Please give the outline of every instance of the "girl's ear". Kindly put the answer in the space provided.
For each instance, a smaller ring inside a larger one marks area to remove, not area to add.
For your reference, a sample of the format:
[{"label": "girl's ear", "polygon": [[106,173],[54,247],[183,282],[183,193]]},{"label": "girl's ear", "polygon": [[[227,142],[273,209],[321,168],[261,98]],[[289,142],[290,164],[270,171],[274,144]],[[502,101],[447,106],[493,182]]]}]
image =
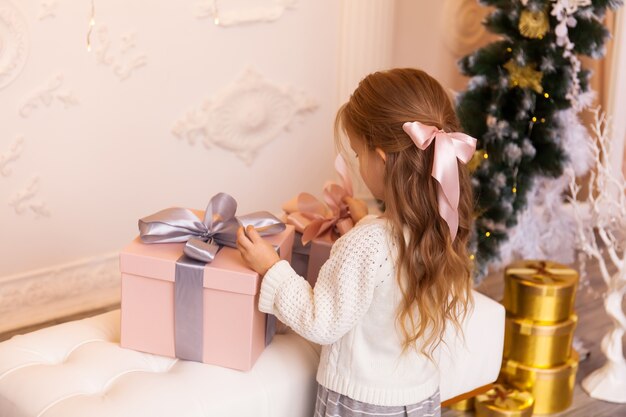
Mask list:
[{"label": "girl's ear", "polygon": [[386,164],[386,154],[381,148],[377,147],[376,146],[375,151],[382,160],[384,164],[385,162]]}]

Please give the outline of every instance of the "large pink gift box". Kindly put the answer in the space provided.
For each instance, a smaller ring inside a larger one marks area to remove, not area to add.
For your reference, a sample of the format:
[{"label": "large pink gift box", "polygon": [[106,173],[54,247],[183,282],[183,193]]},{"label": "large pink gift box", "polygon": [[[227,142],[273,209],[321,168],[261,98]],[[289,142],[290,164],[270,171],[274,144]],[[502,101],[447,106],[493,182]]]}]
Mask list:
[{"label": "large pink gift box", "polygon": [[[245,371],[251,368],[266,346],[266,315],[258,310],[258,300],[261,277],[246,266],[238,250],[230,247],[222,247],[213,261],[204,265],[203,280],[202,362]],[[183,253],[184,243],[144,244],[138,237],[120,252],[120,266],[122,274],[121,327],[121,347],[172,357],[176,357],[175,342],[174,292],[176,263]],[[287,225],[286,230],[275,235],[264,237],[266,241],[278,248],[281,259],[290,261],[294,237],[294,226]]]}]

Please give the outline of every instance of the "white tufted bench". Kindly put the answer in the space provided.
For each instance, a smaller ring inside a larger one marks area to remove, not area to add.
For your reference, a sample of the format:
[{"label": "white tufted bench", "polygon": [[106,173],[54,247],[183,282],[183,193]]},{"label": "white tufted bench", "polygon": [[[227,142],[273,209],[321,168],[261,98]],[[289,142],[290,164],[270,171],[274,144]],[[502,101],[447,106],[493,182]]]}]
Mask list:
[{"label": "white tufted bench", "polygon": [[[50,327],[0,343],[0,417],[124,417],[128,416],[173,417],[311,417],[314,405],[316,384],[314,379],[319,359],[319,348],[293,333],[277,334],[250,371],[246,373],[216,366],[173,359],[121,348],[119,344],[120,310],[90,318]],[[456,336],[448,335],[448,348],[442,350],[439,364],[442,375],[455,377],[442,377],[440,389],[443,401],[491,383],[496,379],[501,364],[504,329],[504,309],[500,304],[474,291],[475,308],[464,324],[465,342],[454,341]]]},{"label": "white tufted bench", "polygon": [[0,343],[0,417],[112,417],[139,416],[198,417],[221,416],[311,417],[314,404],[315,383],[314,377],[319,359],[319,348],[292,333],[277,334],[250,372],[245,373],[215,366],[184,361],[124,349],[119,346],[119,310],[101,315],[44,329]]}]

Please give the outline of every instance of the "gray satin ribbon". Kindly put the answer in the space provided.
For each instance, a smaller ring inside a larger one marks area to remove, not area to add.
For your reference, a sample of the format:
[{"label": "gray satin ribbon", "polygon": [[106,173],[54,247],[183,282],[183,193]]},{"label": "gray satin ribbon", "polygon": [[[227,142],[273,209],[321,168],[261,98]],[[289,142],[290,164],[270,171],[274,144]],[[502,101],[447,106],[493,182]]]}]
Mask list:
[{"label": "gray satin ribbon", "polygon": [[265,346],[268,346],[271,342],[276,332],[276,319],[275,315],[270,314],[266,314],[266,318],[265,341]]},{"label": "gray satin ribbon", "polygon": [[206,263],[198,261],[183,255],[176,262],[176,276],[174,289],[175,345],[175,353],[177,358],[202,362],[203,356],[203,313],[197,314],[203,311],[203,287],[204,270]]},{"label": "gray satin ribbon", "polygon": [[[175,351],[178,358],[202,362],[203,354],[203,279],[206,263],[212,262],[221,246],[236,247],[236,234],[239,227],[253,225],[262,237],[279,233],[286,229],[285,224],[268,212],[256,212],[235,218],[237,206],[236,200],[228,194],[220,193],[211,198],[202,221],[190,210],[182,208],[171,208],[163,210],[139,220],[140,239],[145,243],[186,243],[183,250],[184,254],[176,261],[174,298],[175,304]],[[267,314],[265,339],[266,345],[270,343],[275,332],[276,318]]]}]

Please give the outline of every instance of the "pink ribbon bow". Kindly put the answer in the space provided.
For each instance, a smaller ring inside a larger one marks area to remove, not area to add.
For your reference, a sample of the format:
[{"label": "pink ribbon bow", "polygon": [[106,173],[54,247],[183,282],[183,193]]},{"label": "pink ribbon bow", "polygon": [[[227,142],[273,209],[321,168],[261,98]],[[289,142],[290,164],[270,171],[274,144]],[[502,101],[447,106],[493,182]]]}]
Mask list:
[{"label": "pink ribbon bow", "polygon": [[431,174],[438,182],[438,203],[440,216],[445,220],[449,227],[453,242],[458,232],[459,220],[458,209],[460,193],[457,159],[466,164],[471,160],[476,148],[476,139],[461,132],[446,132],[433,126],[423,124],[417,121],[404,123],[403,129],[411,138],[417,147],[423,150],[427,149],[434,140],[435,144],[433,167]]},{"label": "pink ribbon bow", "polygon": [[[351,229],[354,225],[348,209],[348,205],[343,201],[345,197],[353,195],[352,182],[344,159],[339,154],[335,161],[335,167],[342,180],[342,185],[330,182],[325,185],[323,194],[326,205],[309,193],[301,193],[294,199],[284,204],[283,209],[288,213],[286,222],[295,226],[298,231],[302,233],[303,245],[314,239],[326,235],[330,241],[335,239],[337,234],[341,236]],[[332,236],[335,231],[335,237]]]}]

